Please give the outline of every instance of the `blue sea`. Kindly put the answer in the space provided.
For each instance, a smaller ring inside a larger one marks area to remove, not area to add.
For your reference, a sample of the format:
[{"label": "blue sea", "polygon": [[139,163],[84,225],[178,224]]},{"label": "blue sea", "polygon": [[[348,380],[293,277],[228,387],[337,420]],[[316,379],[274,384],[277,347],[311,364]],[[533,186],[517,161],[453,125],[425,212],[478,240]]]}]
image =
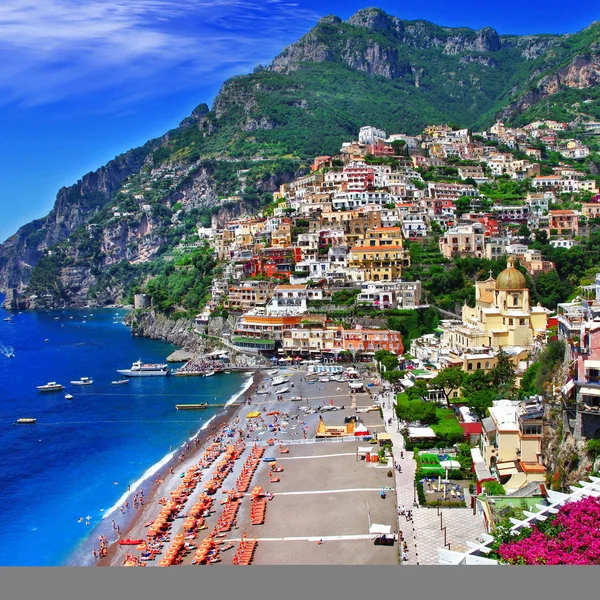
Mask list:
[{"label": "blue sea", "polygon": [[[154,473],[184,444],[222,408],[199,411],[176,411],[175,404],[198,402],[226,403],[248,384],[248,375],[218,375],[210,378],[176,377],[131,378],[129,385],[112,385],[111,381],[121,379],[116,369],[127,368],[140,357],[144,362],[163,362],[175,348],[163,342],[133,337],[122,321],[126,313],[124,309],[59,310],[17,313],[0,310],[0,566],[45,566],[90,563],[92,546],[100,533],[111,533],[110,520],[125,523],[119,511],[129,484],[132,490],[140,488],[145,476],[147,485],[152,484]],[[35,387],[54,380],[66,387],[62,392],[41,393]],[[74,386],[68,382],[89,376],[95,382],[89,386]],[[33,425],[15,424],[18,418],[33,417],[38,421]],[[67,393],[73,394],[73,400],[64,399]],[[14,323],[2,320],[10,315]]]}]

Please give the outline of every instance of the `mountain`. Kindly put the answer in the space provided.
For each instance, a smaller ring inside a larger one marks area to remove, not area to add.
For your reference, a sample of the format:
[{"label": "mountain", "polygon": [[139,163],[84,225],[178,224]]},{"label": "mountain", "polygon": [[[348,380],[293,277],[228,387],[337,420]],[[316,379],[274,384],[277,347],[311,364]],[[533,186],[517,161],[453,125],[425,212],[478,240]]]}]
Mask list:
[{"label": "mountain", "polygon": [[140,280],[158,273],[160,258],[185,236],[193,233],[197,222],[209,224],[264,205],[280,184],[304,172],[311,156],[338,151],[342,142],[354,138],[361,125],[372,124],[392,132],[418,133],[426,124],[449,122],[476,129],[490,125],[498,116],[509,122],[519,123],[544,116],[570,119],[582,115],[600,119],[600,23],[595,23],[574,35],[500,35],[490,27],[478,30],[442,27],[423,20],[405,21],[373,7],[359,11],[345,22],[333,15],[322,18],[307,34],[288,47],[266,67],[258,66],[252,74],[235,77],[224,83],[211,108],[202,103],[171,132],[117,158],[72,186],[60,190],[50,215],[25,226],[0,246],[0,287],[27,290],[38,296],[38,304],[69,305],[112,303],[130,292]]}]

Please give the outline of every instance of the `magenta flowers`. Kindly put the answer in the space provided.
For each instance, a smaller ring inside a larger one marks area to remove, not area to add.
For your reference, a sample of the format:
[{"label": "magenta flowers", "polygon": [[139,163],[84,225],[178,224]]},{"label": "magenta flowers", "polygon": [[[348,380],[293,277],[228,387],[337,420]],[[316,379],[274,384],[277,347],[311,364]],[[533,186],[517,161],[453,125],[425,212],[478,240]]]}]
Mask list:
[{"label": "magenta flowers", "polygon": [[511,564],[536,565],[600,565],[600,498],[587,497],[581,500],[564,505],[555,516],[537,526],[532,524],[530,535],[518,541],[502,543],[498,551],[502,561]]}]

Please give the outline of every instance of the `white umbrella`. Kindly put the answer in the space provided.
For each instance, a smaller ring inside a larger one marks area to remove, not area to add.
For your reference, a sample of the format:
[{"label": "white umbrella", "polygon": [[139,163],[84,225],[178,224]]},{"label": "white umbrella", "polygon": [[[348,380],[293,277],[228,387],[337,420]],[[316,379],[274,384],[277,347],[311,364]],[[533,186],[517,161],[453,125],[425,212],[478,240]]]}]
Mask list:
[{"label": "white umbrella", "polygon": [[442,467],[446,469],[460,469],[461,467],[460,463],[458,461],[454,460],[442,460],[444,461],[440,461],[441,468]]}]

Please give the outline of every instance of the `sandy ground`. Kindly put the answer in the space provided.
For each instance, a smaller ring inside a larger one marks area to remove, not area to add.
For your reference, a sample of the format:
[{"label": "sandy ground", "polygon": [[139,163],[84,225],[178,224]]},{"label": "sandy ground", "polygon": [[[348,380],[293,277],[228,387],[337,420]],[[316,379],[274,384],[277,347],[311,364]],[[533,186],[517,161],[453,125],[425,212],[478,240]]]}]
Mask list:
[{"label": "sandy ground", "polygon": [[[263,445],[269,437],[277,439],[274,447],[267,446],[264,457],[276,457],[278,466],[284,467],[278,483],[269,483],[270,464],[262,461],[251,482],[250,489],[258,484],[275,497],[267,503],[265,524],[252,527],[249,517],[251,501],[248,495],[243,499],[237,517],[237,526],[225,537],[237,546],[243,532],[259,541],[253,564],[398,564],[397,547],[377,546],[369,536],[369,523],[393,524],[397,522],[395,515],[395,492],[388,492],[386,500],[379,497],[381,486],[393,486],[393,478],[386,477],[389,469],[357,459],[356,448],[366,442],[322,441],[314,438],[320,415],[327,425],[343,425],[345,416],[356,415],[347,383],[335,382],[307,383],[306,372],[290,369],[280,369],[280,374],[289,374],[290,390],[283,401],[277,400],[276,387],[270,385],[271,375],[263,373],[264,381],[258,385],[270,391],[269,395],[244,394],[252,400],[229,415],[223,415],[218,427],[229,422],[235,423],[236,430],[243,429],[246,449],[223,484],[221,490],[232,489],[255,440]],[[175,464],[174,473],[155,485],[143,509],[139,509],[129,528],[120,537],[145,538],[144,524],[154,519],[162,507],[156,502],[180,484],[179,474],[197,462],[208,439],[199,446],[191,449],[183,462]],[[218,492],[214,497],[213,513],[206,519],[207,529],[200,531],[193,544],[197,546],[212,530],[223,508],[219,501],[225,496]],[[107,556],[99,564],[121,565],[127,552],[139,555],[134,546],[123,547],[113,544]],[[379,411],[358,414],[372,433],[384,430]],[[284,420],[283,414],[289,415],[287,428],[274,434],[266,427],[275,420],[265,413],[279,410],[278,424]],[[344,410],[305,415],[301,407],[329,406],[332,402]],[[355,408],[370,406],[374,400],[369,392],[355,396]],[[262,424],[245,418],[249,411],[261,411]],[[201,482],[187,501],[186,506],[191,506],[203,490]],[[221,554],[222,564],[231,564],[235,548]],[[182,531],[183,518],[175,520],[171,528],[172,536]],[[287,442],[290,453],[280,454],[278,444]],[[203,471],[202,482],[209,479],[213,468]],[[184,564],[191,564],[193,552],[184,558]],[[303,396],[303,401],[291,401],[290,396]],[[307,428],[305,442],[302,428]],[[156,559],[147,566],[159,563]]]}]

